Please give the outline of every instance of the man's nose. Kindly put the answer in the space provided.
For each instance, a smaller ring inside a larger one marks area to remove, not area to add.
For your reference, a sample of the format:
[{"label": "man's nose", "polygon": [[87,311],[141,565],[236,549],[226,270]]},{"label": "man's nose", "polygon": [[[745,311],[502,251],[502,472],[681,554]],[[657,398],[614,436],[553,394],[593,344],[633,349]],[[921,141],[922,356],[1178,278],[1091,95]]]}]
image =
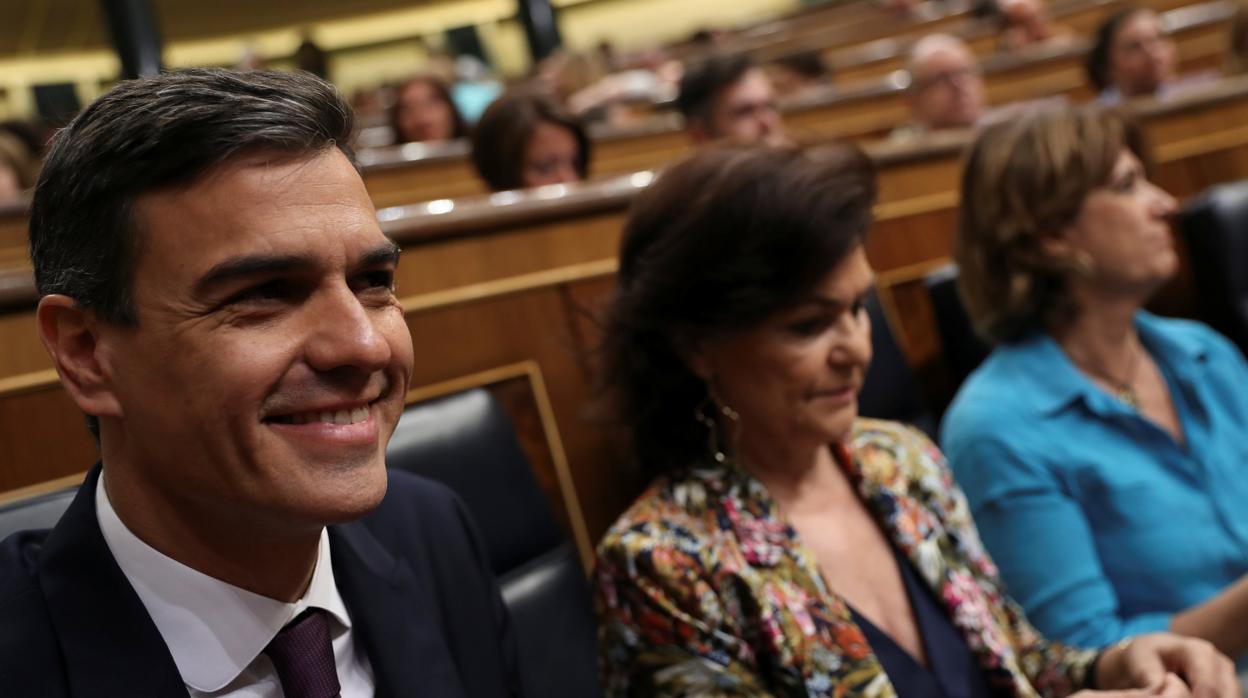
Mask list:
[{"label": "man's nose", "polygon": [[345,285],[327,292],[322,299],[309,307],[309,326],[306,354],[309,365],[319,371],[328,371],[349,366],[370,372],[384,369],[391,358],[390,345],[379,328],[380,310],[367,307],[352,290]]}]

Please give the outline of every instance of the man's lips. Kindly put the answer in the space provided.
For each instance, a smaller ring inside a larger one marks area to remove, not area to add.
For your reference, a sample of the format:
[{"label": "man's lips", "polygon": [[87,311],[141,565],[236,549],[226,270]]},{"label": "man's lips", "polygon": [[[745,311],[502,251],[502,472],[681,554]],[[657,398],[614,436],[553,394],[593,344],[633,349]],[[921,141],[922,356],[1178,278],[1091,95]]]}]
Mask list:
[{"label": "man's lips", "polygon": [[374,407],[392,396],[394,382],[383,376],[378,376],[354,396],[344,396],[340,390],[336,397],[333,390],[327,387],[319,390],[310,388],[304,391],[288,390],[276,395],[262,411],[262,422],[283,424],[300,424],[319,423],[344,425],[358,423],[367,420]]},{"label": "man's lips", "polygon": [[355,403],[351,406],[339,405],[332,409],[315,409],[274,416],[266,419],[265,423],[273,430],[301,448],[330,449],[327,453],[337,453],[341,448],[376,447],[381,432],[377,401],[370,403]]},{"label": "man's lips", "polygon": [[269,417],[266,421],[283,424],[298,424],[321,423],[343,425],[365,422],[371,414],[371,403],[364,403],[353,406],[341,406],[325,408],[316,408]]}]

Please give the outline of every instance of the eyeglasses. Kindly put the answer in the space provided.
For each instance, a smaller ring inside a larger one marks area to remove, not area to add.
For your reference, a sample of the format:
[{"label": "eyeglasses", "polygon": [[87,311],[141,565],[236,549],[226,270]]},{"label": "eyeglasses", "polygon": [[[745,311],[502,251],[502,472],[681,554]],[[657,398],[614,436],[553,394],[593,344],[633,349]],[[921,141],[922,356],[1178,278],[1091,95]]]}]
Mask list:
[{"label": "eyeglasses", "polygon": [[914,79],[911,86],[917,91],[922,91],[937,85],[952,87],[971,79],[978,79],[982,77],[982,71],[977,67],[971,66],[938,72],[920,79]]}]

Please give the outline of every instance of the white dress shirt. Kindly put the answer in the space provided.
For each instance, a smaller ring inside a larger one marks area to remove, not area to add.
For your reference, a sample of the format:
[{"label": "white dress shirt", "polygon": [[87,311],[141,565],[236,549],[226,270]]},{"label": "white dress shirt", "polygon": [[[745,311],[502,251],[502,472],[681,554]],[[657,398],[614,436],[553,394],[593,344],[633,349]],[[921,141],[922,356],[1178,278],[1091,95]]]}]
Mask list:
[{"label": "white dress shirt", "polygon": [[283,698],[283,693],[275,669],[263,650],[283,627],[310,606],[327,611],[342,698],[361,698],[374,696],[372,669],[362,649],[354,645],[350,617],[335,585],[327,530],[322,531],[317,562],[306,594],[297,602],[287,603],[259,595],[201,573],[157,551],[134,535],[117,516],[100,476],[95,493],[98,523],[111,553],[143,603],[169,649],[192,698]]}]

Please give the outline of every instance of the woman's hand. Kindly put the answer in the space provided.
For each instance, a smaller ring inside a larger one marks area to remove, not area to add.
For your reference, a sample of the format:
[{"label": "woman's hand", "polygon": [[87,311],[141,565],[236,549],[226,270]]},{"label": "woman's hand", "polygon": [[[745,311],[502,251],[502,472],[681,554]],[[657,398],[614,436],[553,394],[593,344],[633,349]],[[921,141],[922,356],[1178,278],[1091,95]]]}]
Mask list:
[{"label": "woman's hand", "polygon": [[1143,689],[1153,695],[1185,695],[1159,692],[1173,689],[1171,676],[1178,675],[1195,698],[1237,698],[1241,695],[1234,664],[1208,641],[1165,633],[1138,636],[1105,649],[1096,665],[1096,686],[1105,689]]},{"label": "woman's hand", "polygon": [[1172,673],[1166,673],[1161,684],[1154,688],[1104,691],[1079,691],[1068,698],[1188,698],[1192,695],[1187,686],[1180,677]]}]

